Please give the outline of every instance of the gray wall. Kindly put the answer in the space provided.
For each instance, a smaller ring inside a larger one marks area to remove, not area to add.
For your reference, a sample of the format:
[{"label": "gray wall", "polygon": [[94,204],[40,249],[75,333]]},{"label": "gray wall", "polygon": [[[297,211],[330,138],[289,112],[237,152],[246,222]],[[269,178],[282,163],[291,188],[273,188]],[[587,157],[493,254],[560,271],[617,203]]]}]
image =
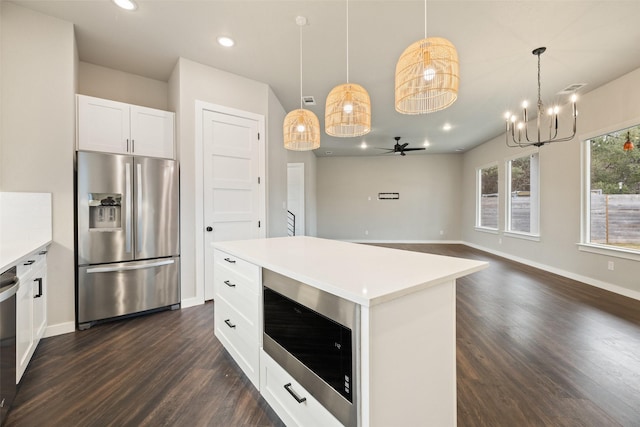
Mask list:
[{"label": "gray wall", "polygon": [[[494,234],[475,230],[475,169],[497,159],[499,165],[500,187],[500,213],[504,212],[505,172],[505,160],[517,154],[519,149],[505,147],[504,135],[485,143],[464,155],[462,190],[463,196],[462,239],[472,245],[570,277],[640,299],[639,261],[580,251],[577,244],[581,242],[581,149],[583,140],[613,130],[640,123],[640,103],[633,101],[640,98],[640,69],[581,96],[578,102],[578,136],[571,141],[544,146],[539,149],[540,169],[540,241],[531,241],[504,235],[504,214],[499,217],[499,232]],[[610,271],[607,267],[608,261],[614,261],[616,270]]]},{"label": "gray wall", "polygon": [[[278,141],[282,141],[282,130],[266,122],[269,109],[277,111],[278,100],[271,95],[268,85],[194,62],[180,57],[169,81],[169,92],[170,108],[176,112],[178,147],[178,158],[181,164],[181,265],[182,299],[187,305],[200,303],[203,296],[197,284],[203,282],[197,267],[198,255],[203,253],[203,249],[200,245],[202,231],[197,228],[197,216],[203,214],[197,210],[196,198],[202,198],[202,194],[196,194],[197,180],[203,179],[195,174],[196,161],[201,161],[201,153],[196,153],[195,128],[195,101],[201,101],[258,114],[265,116],[265,125],[267,129],[266,142],[269,173],[281,178],[283,171],[287,170],[282,154],[278,152]],[[275,200],[267,199],[267,212],[271,212],[270,205],[281,203],[279,192],[267,190],[267,196],[272,195]],[[277,151],[269,158],[272,149]]]},{"label": "gray wall", "polygon": [[[412,155],[403,156],[339,157],[318,157],[317,185],[318,191],[318,236],[327,238],[362,241],[448,241],[461,239],[460,216],[462,161],[461,155]],[[399,192],[399,200],[378,200],[379,192]]]},{"label": "gray wall", "polygon": [[53,239],[48,258],[48,335],[73,330],[75,326],[74,287],[74,228],[72,219],[74,214],[73,173],[73,157],[75,133],[75,102],[77,59],[73,24],[38,13],[11,3],[2,2],[2,46],[1,50],[2,74],[1,104],[2,116],[2,156],[0,162],[2,191],[52,192]]},{"label": "gray wall", "polygon": [[268,114],[266,120],[267,132],[269,137],[267,143],[267,218],[268,222],[267,237],[281,237],[287,235],[287,211],[286,207],[287,195],[287,170],[286,166],[287,158],[287,151],[284,147],[283,140],[283,122],[286,114],[284,109],[271,88],[268,88]]},{"label": "gray wall", "polygon": [[161,81],[140,76],[80,61],[78,77],[78,93],[85,95],[153,108],[170,111],[168,100],[168,83]]}]

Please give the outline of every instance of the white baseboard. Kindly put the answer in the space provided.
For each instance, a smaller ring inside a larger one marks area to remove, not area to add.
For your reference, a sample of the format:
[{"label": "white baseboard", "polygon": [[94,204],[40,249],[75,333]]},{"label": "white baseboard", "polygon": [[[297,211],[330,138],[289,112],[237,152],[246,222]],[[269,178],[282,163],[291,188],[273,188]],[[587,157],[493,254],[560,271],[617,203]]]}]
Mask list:
[{"label": "white baseboard", "polygon": [[53,325],[48,325],[42,337],[45,338],[60,335],[76,331],[75,322],[65,322]]},{"label": "white baseboard", "polygon": [[197,297],[193,297],[191,298],[183,299],[181,302],[181,307],[182,309],[200,305],[204,304],[204,300],[201,298]]},{"label": "white baseboard", "polygon": [[600,280],[585,276],[540,263],[506,253],[490,249],[482,246],[467,242],[462,242],[464,245],[486,252],[520,263],[546,271],[599,288],[637,300],[640,300],[640,292],[609,283]]}]

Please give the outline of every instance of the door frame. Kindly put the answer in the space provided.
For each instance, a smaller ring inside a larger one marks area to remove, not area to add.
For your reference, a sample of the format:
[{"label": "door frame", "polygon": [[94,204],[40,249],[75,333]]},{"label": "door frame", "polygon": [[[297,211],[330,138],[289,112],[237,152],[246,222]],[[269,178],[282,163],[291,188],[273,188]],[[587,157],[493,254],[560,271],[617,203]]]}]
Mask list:
[{"label": "door frame", "polygon": [[267,233],[266,202],[266,143],[265,120],[264,115],[254,113],[203,101],[195,100],[195,144],[194,155],[201,158],[195,162],[195,224],[195,272],[196,298],[195,305],[204,303],[205,287],[205,278],[204,215],[204,149],[203,118],[205,110],[254,120],[258,122],[258,131],[260,135],[258,151],[258,165],[261,182],[259,198],[260,202],[260,209],[259,214],[262,222],[261,237],[265,237]]}]

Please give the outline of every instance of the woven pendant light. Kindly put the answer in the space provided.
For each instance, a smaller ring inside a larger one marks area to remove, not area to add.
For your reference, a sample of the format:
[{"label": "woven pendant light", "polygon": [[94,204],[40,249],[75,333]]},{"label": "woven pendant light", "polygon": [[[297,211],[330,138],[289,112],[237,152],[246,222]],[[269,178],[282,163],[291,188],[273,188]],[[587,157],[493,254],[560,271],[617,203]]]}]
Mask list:
[{"label": "woven pendant light", "polygon": [[297,151],[307,151],[316,149],[320,147],[320,127],[318,118],[313,112],[302,108],[302,26],[306,25],[307,21],[306,17],[298,16],[295,23],[300,27],[300,109],[294,110],[288,113],[285,118],[283,124],[284,146],[287,149]]},{"label": "woven pendant light", "polygon": [[348,27],[349,19],[349,4],[346,0],[346,14],[347,30],[346,41],[347,47],[346,51],[347,55],[347,83],[336,86],[330,92],[326,100],[325,113],[325,132],[329,135],[339,137],[353,137],[367,134],[371,129],[371,106],[369,94],[360,84],[349,83],[349,31]]},{"label": "woven pendant light", "polygon": [[320,144],[320,127],[318,117],[312,112],[305,109],[297,109],[288,113],[285,118],[283,127],[284,137],[284,145],[286,149],[297,151],[306,151],[319,148]]},{"label": "woven pendant light", "polygon": [[425,38],[414,43],[407,48],[400,57],[396,66],[395,81],[395,110],[404,114],[420,114],[438,111],[448,107],[456,101],[459,85],[459,64],[457,52],[453,44],[447,39],[436,37],[427,38],[426,31],[426,0],[425,1]]}]

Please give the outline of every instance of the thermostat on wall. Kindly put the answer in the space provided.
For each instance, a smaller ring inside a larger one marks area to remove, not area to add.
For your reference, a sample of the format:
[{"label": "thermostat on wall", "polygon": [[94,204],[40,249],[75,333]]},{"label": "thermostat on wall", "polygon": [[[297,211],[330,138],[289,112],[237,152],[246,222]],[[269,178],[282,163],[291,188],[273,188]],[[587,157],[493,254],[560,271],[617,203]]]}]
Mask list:
[{"label": "thermostat on wall", "polygon": [[399,199],[399,193],[378,193],[378,199],[381,200],[395,200]]}]

